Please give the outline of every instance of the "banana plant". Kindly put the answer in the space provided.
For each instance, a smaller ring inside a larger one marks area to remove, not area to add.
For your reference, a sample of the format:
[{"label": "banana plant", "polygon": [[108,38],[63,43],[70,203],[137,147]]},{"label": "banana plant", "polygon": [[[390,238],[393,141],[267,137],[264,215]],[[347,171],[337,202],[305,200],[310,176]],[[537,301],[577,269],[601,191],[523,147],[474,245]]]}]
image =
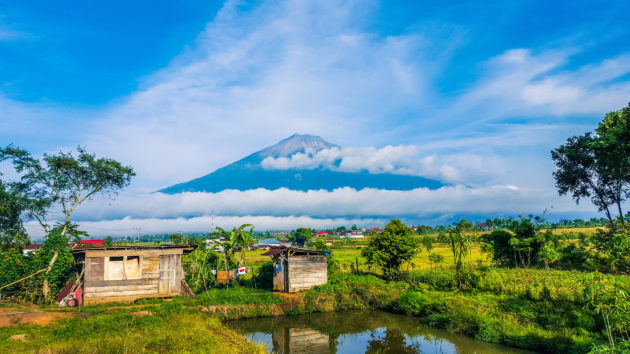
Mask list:
[{"label": "banana plant", "polygon": [[[253,236],[252,238],[254,227],[250,224],[243,224],[237,228],[235,227],[229,232],[219,227],[217,227],[226,241],[216,243],[212,248],[213,250],[219,246],[223,247],[225,271],[228,269],[228,264],[232,264],[234,255],[236,250],[240,248],[240,257],[239,266],[243,266],[244,264],[247,246],[253,243]],[[245,231],[246,227],[251,227],[249,232]]]}]

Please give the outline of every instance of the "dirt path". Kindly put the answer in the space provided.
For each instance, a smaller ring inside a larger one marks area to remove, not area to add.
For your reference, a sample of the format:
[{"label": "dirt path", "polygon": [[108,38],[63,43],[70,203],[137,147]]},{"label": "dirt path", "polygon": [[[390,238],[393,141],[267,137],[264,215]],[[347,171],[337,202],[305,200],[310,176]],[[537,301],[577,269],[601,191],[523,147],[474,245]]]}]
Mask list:
[{"label": "dirt path", "polygon": [[46,325],[52,322],[67,318],[87,317],[87,314],[75,312],[55,312],[33,311],[22,311],[25,309],[18,309],[2,308],[0,315],[0,327],[16,326],[22,324]]}]

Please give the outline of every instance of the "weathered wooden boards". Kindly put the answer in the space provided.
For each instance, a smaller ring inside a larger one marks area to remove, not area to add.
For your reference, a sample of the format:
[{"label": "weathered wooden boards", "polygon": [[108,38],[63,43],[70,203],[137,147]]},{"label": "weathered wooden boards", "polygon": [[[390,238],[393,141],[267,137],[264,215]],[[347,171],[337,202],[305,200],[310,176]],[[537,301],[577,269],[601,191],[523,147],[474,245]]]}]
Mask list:
[{"label": "weathered wooden boards", "polygon": [[181,263],[182,249],[130,249],[120,250],[105,249],[99,250],[85,250],[85,265],[86,269],[83,299],[85,304],[115,301],[132,301],[140,298],[155,297],[167,297],[179,295],[181,291],[181,283],[184,278],[184,274]]},{"label": "weathered wooden boards", "polygon": [[274,270],[273,279],[273,287],[274,291],[280,291],[297,292],[303,290],[307,290],[317,285],[325,284],[327,281],[327,253],[320,251],[297,248],[288,248],[284,249],[269,250],[268,254],[273,257]]},{"label": "weathered wooden boards", "polygon": [[288,292],[295,292],[310,289],[314,286],[324,284],[327,282],[327,263],[326,256],[322,255],[294,255],[289,257],[288,262]]},{"label": "weathered wooden boards", "polygon": [[286,278],[286,274],[287,262],[283,258],[279,258],[274,264],[273,291],[287,291],[287,285],[288,279]]}]

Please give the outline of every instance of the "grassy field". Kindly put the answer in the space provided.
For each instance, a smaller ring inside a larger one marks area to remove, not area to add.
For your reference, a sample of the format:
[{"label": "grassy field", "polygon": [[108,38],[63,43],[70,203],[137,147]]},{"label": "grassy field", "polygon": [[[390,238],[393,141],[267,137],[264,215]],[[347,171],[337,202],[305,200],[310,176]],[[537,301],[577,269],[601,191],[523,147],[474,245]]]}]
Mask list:
[{"label": "grassy field", "polygon": [[[358,259],[360,269],[366,270],[365,260],[360,256],[363,245],[350,245],[346,246],[332,247],[332,253],[339,262],[341,267],[342,272],[350,272],[350,264],[355,264]],[[453,255],[448,245],[436,243],[431,251],[432,254],[438,254],[444,256],[444,262],[439,266],[448,267],[453,265]],[[429,260],[429,253],[424,249],[413,258],[412,265],[408,265],[409,270],[416,269],[430,269],[432,266]],[[267,251],[247,251],[246,257],[247,263],[253,267],[258,267],[262,264],[271,260],[270,256],[262,256]],[[481,245],[475,244],[471,251],[471,261],[477,264],[480,260],[485,266],[489,264],[488,254],[481,253]],[[408,267],[405,264],[405,269]]]},{"label": "grassy field", "polygon": [[[125,353],[148,352],[198,352],[221,353],[266,353],[265,348],[252,344],[240,335],[224,326],[218,317],[194,310],[187,310],[179,306],[171,306],[165,303],[160,306],[151,306],[140,309],[119,309],[109,313],[105,311],[103,306],[87,307],[83,310],[90,316],[86,318],[65,320],[44,326],[32,325],[23,325],[16,327],[0,328],[0,352],[9,353],[24,352],[67,353]],[[12,336],[23,336],[25,340],[12,340]]]},{"label": "grassy field", "polygon": [[[34,325],[0,328],[0,352],[40,352],[59,353],[82,352],[198,352],[249,353],[266,352],[265,348],[255,345],[221,324],[224,319],[318,312],[378,309],[416,316],[420,323],[484,341],[544,352],[571,352],[584,353],[605,342],[601,317],[589,307],[583,295],[590,274],[576,271],[533,269],[511,269],[491,267],[487,256],[476,243],[471,251],[471,260],[475,267],[469,289],[459,290],[455,281],[452,252],[446,244],[435,243],[431,253],[443,255],[444,261],[439,265],[432,265],[428,259],[429,253],[424,249],[402,270],[408,270],[399,280],[388,282],[378,277],[380,269],[369,269],[360,255],[364,240],[333,247],[332,254],[340,264],[340,273],[331,276],[328,283],[300,295],[279,294],[252,286],[252,273],[247,274],[241,283],[201,292],[195,298],[155,299],[140,300],[136,305],[104,304],[84,307],[80,311],[90,316],[86,318],[65,319],[45,326]],[[246,264],[254,268],[254,273],[272,258],[262,255],[266,251],[247,251]],[[630,293],[630,277],[618,276],[611,278]],[[350,275],[350,267],[358,261],[360,273]],[[55,307],[49,306],[37,310],[60,311]],[[25,337],[25,341],[9,339],[17,335]],[[73,308],[61,311],[78,311]]]}]

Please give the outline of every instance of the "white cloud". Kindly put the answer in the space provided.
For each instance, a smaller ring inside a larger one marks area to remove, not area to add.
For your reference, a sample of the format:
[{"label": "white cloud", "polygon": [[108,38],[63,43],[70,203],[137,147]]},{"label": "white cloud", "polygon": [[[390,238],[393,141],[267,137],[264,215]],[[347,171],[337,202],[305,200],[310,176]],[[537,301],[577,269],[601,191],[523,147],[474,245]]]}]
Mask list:
[{"label": "white cloud", "polygon": [[[256,231],[283,230],[290,230],[300,227],[310,227],[318,229],[336,228],[342,225],[348,227],[354,224],[360,227],[377,226],[382,226],[389,220],[376,218],[314,218],[306,216],[285,216],[281,217],[275,216],[202,216],[190,218],[150,218],[142,219],[127,217],[122,219],[81,222],[80,229],[87,232],[92,236],[102,236],[106,235],[119,236],[134,236],[138,233],[142,235],[183,232],[195,232],[206,233],[212,231],[215,226],[227,229],[247,223],[253,224]],[[34,223],[27,224],[27,230],[32,230],[31,234],[42,236],[39,230],[39,226]]]},{"label": "white cloud", "polygon": [[[223,227],[230,227],[244,223],[253,223],[258,230],[291,229],[301,226],[321,228],[343,225],[381,225],[393,217],[413,222],[448,223],[456,216],[477,215],[541,215],[546,208],[557,214],[592,214],[593,206],[586,202],[577,205],[569,198],[560,198],[554,189],[542,189],[522,188],[511,185],[499,185],[477,188],[456,185],[435,190],[421,189],[402,191],[342,188],[331,191],[296,191],[281,189],[273,191],[262,189],[243,191],[228,190],[217,193],[186,193],[170,195],[160,193],[123,195],[108,204],[102,200],[96,200],[80,207],[75,214],[74,221],[94,235],[114,234],[119,235],[135,233],[134,228],[142,228],[141,233],[186,232],[208,231],[213,224]],[[41,234],[40,228],[34,223],[28,223],[29,234],[36,236]]]},{"label": "white cloud", "polygon": [[624,54],[572,70],[565,69],[572,55],[576,54],[577,49],[549,50],[534,54],[528,49],[510,49],[486,62],[486,75],[457,101],[457,111],[468,110],[484,105],[489,114],[486,119],[503,119],[512,115],[537,117],[543,115],[564,116],[578,114],[595,114],[600,116],[606,112],[618,109],[627,103],[630,84],[627,80],[617,80],[630,72],[630,55]]},{"label": "white cloud", "polygon": [[438,214],[447,213],[503,213],[540,212],[552,202],[557,212],[577,210],[570,198],[557,198],[555,189],[534,189],[517,187],[512,185],[498,185],[476,188],[455,185],[433,190],[422,188],[406,191],[367,189],[357,190],[347,187],[329,191],[322,190],[300,191],[289,190],[284,188],[273,191],[262,189],[244,191],[228,190],[216,193],[189,192],[172,195],[159,193],[123,195],[105,207],[102,199],[81,207],[76,213],[77,220],[90,220],[123,218],[129,216],[136,218],[165,218],[216,215],[263,215],[282,216],[301,215],[321,218],[354,215],[365,217],[379,217]]}]

